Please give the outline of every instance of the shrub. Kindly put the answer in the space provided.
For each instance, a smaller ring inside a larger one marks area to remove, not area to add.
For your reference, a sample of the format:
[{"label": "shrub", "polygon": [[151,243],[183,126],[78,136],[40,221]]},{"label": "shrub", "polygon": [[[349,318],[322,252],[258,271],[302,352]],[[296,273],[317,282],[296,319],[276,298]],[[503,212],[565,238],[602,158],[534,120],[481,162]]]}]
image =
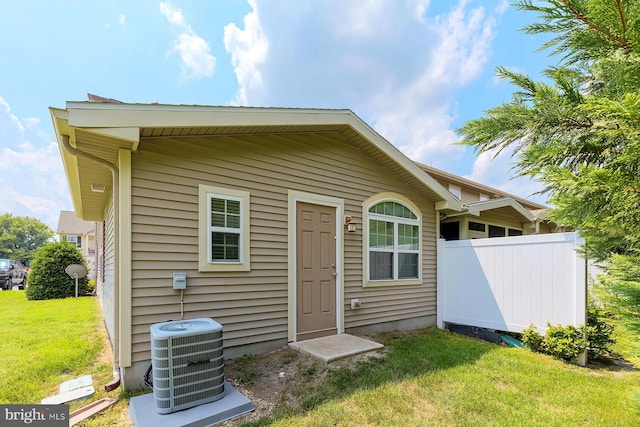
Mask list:
[{"label": "shrub", "polygon": [[[26,295],[29,300],[41,300],[71,297],[75,295],[75,281],[64,271],[69,264],[79,264],[86,267],[86,263],[81,252],[74,244],[67,242],[45,244],[37,250],[31,264],[31,270],[28,276]],[[78,295],[88,294],[87,278],[78,279]]]},{"label": "shrub", "polygon": [[609,353],[609,346],[616,341],[611,337],[614,329],[613,326],[605,321],[606,317],[604,311],[594,306],[590,306],[587,311],[587,326],[586,331],[589,344],[589,357],[594,358]]},{"label": "shrub", "polygon": [[534,325],[530,325],[522,334],[522,340],[528,348],[534,351],[546,354],[571,362],[575,362],[578,356],[586,350],[590,351],[588,356],[593,358],[609,352],[609,347],[614,341],[611,337],[614,328],[604,320],[604,313],[598,308],[590,306],[587,312],[587,326],[576,327],[572,325],[564,326],[547,323],[548,329],[544,337],[537,332]]},{"label": "shrub", "polygon": [[542,343],[544,338],[537,332],[536,328],[533,324],[523,331],[522,336],[522,341],[527,347],[533,351],[537,352],[541,352]]}]

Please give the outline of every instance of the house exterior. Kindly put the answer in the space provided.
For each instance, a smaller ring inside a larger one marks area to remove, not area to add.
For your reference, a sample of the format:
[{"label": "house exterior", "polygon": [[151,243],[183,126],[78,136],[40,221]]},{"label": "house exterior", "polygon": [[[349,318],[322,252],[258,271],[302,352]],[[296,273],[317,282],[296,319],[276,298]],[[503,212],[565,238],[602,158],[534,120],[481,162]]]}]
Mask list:
[{"label": "house exterior", "polygon": [[462,240],[482,238],[503,237],[537,234],[543,234],[570,231],[570,229],[554,223],[546,219],[547,206],[524,199],[499,190],[443,171],[429,166],[418,163],[419,167],[425,171],[447,190],[463,203],[464,208],[461,212],[447,213],[441,214],[440,229],[440,236],[447,240]]},{"label": "house exterior", "polygon": [[[150,325],[171,320],[210,317],[224,327],[225,358],[268,351],[288,343],[330,334],[422,328],[436,324],[436,251],[441,218],[464,214],[469,209],[433,176],[403,154],[349,110],[258,108],[115,103],[101,98],[96,102],[68,102],[65,109],[51,108],[51,114],[77,217],[97,223],[97,288],[114,354],[114,365],[127,389],[139,388],[150,361]],[[186,289],[173,288],[173,273],[186,273]]]},{"label": "house exterior", "polygon": [[90,278],[95,278],[96,258],[96,254],[95,223],[91,221],[85,221],[77,217],[74,211],[61,211],[60,214],[56,231],[59,237],[60,241],[66,241],[75,244],[80,250],[86,260],[89,272],[88,274]]}]

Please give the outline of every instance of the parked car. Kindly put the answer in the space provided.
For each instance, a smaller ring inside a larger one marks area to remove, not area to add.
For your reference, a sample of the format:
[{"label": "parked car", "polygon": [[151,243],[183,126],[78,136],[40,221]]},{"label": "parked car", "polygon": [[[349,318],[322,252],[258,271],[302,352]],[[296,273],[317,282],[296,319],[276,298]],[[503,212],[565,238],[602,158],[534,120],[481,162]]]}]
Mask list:
[{"label": "parked car", "polygon": [[0,288],[7,290],[11,290],[15,284],[21,289],[25,289],[27,277],[24,265],[18,260],[0,259]]}]

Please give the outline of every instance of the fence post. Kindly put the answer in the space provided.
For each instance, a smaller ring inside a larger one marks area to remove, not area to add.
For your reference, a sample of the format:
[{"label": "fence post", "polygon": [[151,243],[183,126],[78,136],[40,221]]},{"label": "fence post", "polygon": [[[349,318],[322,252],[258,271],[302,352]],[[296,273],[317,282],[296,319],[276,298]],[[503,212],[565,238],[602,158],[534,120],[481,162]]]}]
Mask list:
[{"label": "fence post", "polygon": [[443,318],[444,320],[445,282],[444,274],[445,270],[444,266],[445,259],[444,261],[445,253],[444,249],[445,239],[437,239],[437,268],[436,272],[437,278],[437,286],[436,290],[437,294],[437,306],[436,319],[437,327],[444,330],[444,325]]},{"label": "fence post", "polygon": [[[575,304],[576,302],[575,313],[576,317],[575,322],[576,326],[582,325],[587,326],[587,268],[586,255],[584,252],[585,240],[576,232],[574,232],[575,244],[574,248],[575,258]],[[587,349],[582,354],[578,356],[577,363],[581,366],[586,366],[588,353]]]}]

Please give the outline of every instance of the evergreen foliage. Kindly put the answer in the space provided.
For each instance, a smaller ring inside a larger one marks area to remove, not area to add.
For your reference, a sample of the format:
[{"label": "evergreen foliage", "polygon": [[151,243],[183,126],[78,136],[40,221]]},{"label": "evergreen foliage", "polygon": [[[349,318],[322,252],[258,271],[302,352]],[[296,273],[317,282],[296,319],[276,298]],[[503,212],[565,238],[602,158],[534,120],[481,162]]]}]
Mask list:
[{"label": "evergreen foliage", "polygon": [[549,49],[561,58],[559,65],[545,70],[545,81],[536,81],[525,75],[502,68],[498,68],[498,76],[517,87],[510,101],[487,111],[484,117],[467,122],[457,131],[465,138],[462,143],[475,147],[478,151],[501,150],[513,146],[519,173],[536,178],[544,184],[553,208],[548,219],[579,229],[587,241],[589,255],[598,259],[607,259],[613,254],[640,257],[640,2],[633,0],[548,0],[544,2],[527,0],[518,2],[516,8],[538,14],[538,22],[523,28],[529,34],[545,33],[554,35],[540,50]]},{"label": "evergreen foliage", "polygon": [[[31,271],[28,276],[26,295],[29,300],[41,300],[71,297],[75,296],[75,280],[65,272],[66,267],[72,264],[79,264],[86,267],[86,262],[81,252],[73,243],[64,242],[46,244],[37,251],[31,265]],[[89,292],[88,279],[85,277],[78,280],[78,295],[84,295]]]}]

